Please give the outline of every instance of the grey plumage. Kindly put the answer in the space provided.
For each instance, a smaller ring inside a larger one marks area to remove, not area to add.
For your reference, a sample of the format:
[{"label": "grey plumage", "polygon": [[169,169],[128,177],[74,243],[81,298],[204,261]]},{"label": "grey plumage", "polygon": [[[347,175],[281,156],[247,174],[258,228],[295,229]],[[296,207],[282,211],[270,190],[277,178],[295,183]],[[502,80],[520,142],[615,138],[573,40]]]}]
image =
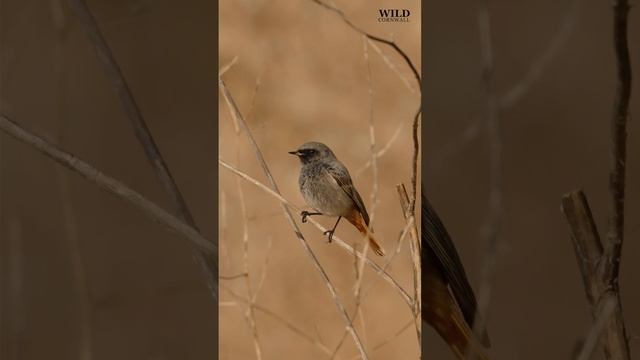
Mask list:
[{"label": "grey plumage", "polygon": [[[375,240],[368,229],[369,217],[363,201],[352,182],[351,177],[347,169],[336,157],[329,147],[319,142],[307,142],[291,153],[299,158],[302,164],[299,179],[300,190],[307,204],[323,215],[343,217],[353,224],[362,233],[368,236],[373,249],[381,256],[384,252]],[[305,217],[303,213],[303,222]]]}]

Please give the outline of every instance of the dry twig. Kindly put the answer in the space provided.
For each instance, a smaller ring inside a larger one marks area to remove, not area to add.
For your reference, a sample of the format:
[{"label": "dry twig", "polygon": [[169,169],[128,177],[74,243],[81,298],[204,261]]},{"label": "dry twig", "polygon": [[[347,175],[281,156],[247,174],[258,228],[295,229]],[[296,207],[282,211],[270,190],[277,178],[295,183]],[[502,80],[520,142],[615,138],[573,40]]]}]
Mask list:
[{"label": "dry twig", "polygon": [[[331,356],[331,350],[323,344],[304,332],[282,316],[278,314],[274,311],[255,303],[251,306],[276,320],[282,324],[290,330],[326,354]],[[239,301],[247,304],[252,303],[251,301],[232,291],[229,287],[225,285],[221,285],[226,291]]]},{"label": "dry twig", "polygon": [[[406,53],[392,40],[384,39],[367,32],[356,25],[339,9],[332,5],[325,3],[320,0],[311,0],[315,3],[339,15],[342,20],[346,24],[352,29],[370,40],[384,44],[392,48],[396,53],[402,57],[411,70],[420,90],[422,85],[420,75],[416,67]],[[419,123],[422,106],[420,105],[414,117],[413,128],[413,147],[414,147],[412,163],[412,176],[411,180],[412,186],[412,191],[410,200],[412,216],[415,214],[415,206],[417,190],[418,165],[419,153]]]},{"label": "dry twig", "polygon": [[575,191],[564,196],[562,200],[562,209],[568,221],[588,300],[591,307],[592,316],[597,325],[601,315],[599,310],[606,299],[613,297],[615,306],[608,321],[604,321],[604,335],[601,341],[606,359],[630,360],[630,352],[621,304],[619,288],[619,272],[624,233],[624,207],[625,189],[627,124],[632,83],[630,58],[627,35],[629,4],[627,0],[616,0],[614,8],[614,26],[613,37],[617,68],[617,81],[614,105],[614,114],[611,121],[611,136],[609,182],[609,217],[606,243],[602,243],[585,195],[580,191]]},{"label": "dry twig", "polygon": [[[299,229],[297,223],[294,221],[289,209],[284,203],[280,203],[286,219],[292,227],[297,238],[309,256],[314,266],[321,276],[326,286],[329,291],[346,327],[351,335],[360,354],[363,359],[369,359],[360,339],[353,326],[352,322],[347,313],[334,287],[324,269],[318,260]],[[275,181],[258,146],[231,95],[223,80],[219,78],[219,86],[231,114],[234,119],[241,125],[247,137],[260,164],[273,188],[274,193],[280,194]]]},{"label": "dry twig", "polygon": [[[69,0],[72,8],[76,14],[95,49],[107,75],[120,99],[124,111],[131,123],[135,134],[143,149],[155,173],[169,196],[174,209],[180,219],[198,233],[199,231],[191,213],[179,189],[154,140],[123,75],[109,47],[100,30],[94,17],[87,6],[84,0]],[[207,282],[213,297],[217,302],[218,296],[218,253],[217,244],[212,243],[213,254],[208,254],[197,248],[194,249],[194,258],[201,267],[207,278]]]},{"label": "dry twig", "polygon": [[[332,241],[348,252],[349,254],[354,255],[361,259],[364,258],[367,265],[371,266],[379,275],[383,279],[393,287],[412,310],[414,307],[414,301],[402,286],[382,268],[374,262],[366,257],[363,253],[357,251],[338,236],[334,234]],[[219,164],[228,170],[250,182],[255,185],[266,193],[275,198],[282,204],[296,211],[301,211],[302,209],[280,195],[265,185],[229,164],[219,158]],[[320,224],[312,217],[308,217],[307,222],[313,225],[322,232],[328,230]]]},{"label": "dry twig", "polygon": [[[481,48],[481,53],[486,101],[486,122],[488,133],[490,160],[489,158],[490,176],[489,207],[489,215],[487,227],[487,244],[481,274],[481,279],[478,296],[478,305],[473,327],[473,331],[477,339],[482,338],[482,333],[485,328],[485,321],[490,302],[492,286],[492,281],[499,245],[503,214],[502,193],[502,137],[501,124],[498,112],[498,105],[493,85],[493,79],[494,67],[489,7],[487,0],[479,0],[477,17]],[[479,344],[473,340],[467,352],[468,359],[472,357]]]},{"label": "dry twig", "polygon": [[422,291],[421,286],[422,282],[421,277],[421,245],[420,240],[415,222],[415,218],[410,199],[407,194],[404,184],[398,184],[396,187],[399,197],[401,207],[405,220],[408,224],[412,224],[409,229],[410,229],[411,240],[409,244],[413,267],[413,274],[415,297],[413,312],[417,335],[419,344],[422,344],[421,323],[421,307]]},{"label": "dry twig", "polygon": [[29,132],[5,116],[0,114],[0,130],[8,134],[51,158],[55,161],[78,173],[88,180],[94,183],[100,188],[113,194],[134,206],[153,219],[162,224],[184,239],[189,241],[198,249],[209,256],[218,252],[214,243],[204,237],[197,231],[125,185],[117,180],[108,176],[82,160],[58,148],[39,137]]}]

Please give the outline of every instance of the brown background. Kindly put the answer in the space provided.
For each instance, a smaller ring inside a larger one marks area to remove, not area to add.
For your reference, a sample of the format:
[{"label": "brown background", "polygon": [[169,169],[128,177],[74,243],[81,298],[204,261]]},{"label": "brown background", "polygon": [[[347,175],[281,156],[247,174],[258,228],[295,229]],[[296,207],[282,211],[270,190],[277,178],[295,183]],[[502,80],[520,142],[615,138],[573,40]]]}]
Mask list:
[{"label": "brown background", "polygon": [[[0,179],[1,359],[75,358],[80,346],[83,298],[88,301],[95,359],[198,359],[214,357],[215,306],[190,255],[190,248],[137,211],[4,135],[0,137]],[[518,103],[503,112],[505,222],[488,324],[496,359],[568,359],[575,344],[589,327],[588,311],[568,232],[558,207],[561,194],[580,186],[587,191],[601,231],[605,230],[609,119],[611,115],[614,84],[610,2],[584,2],[575,13],[575,28],[538,79]],[[368,160],[366,69],[362,54],[362,40],[334,16],[311,2],[226,1],[220,8],[220,63],[239,57],[239,62],[225,77],[243,112],[247,112],[257,77],[262,80],[249,122],[285,196],[302,206],[296,188],[297,162],[285,152],[312,138],[328,143],[353,172]],[[51,1],[0,1],[0,110],[164,206],[168,204],[136,141],[89,43],[64,5],[62,19],[54,23]],[[215,3],[192,0],[186,8],[169,1],[88,1],[118,59],[152,131],[206,237],[215,237],[215,163],[216,97],[213,38]],[[475,3],[424,2],[424,113],[425,176],[428,194],[452,234],[475,288],[481,264],[489,178],[486,130],[473,124],[482,119],[484,102]],[[243,183],[250,222],[250,270],[259,275],[267,253],[266,238],[272,238],[266,280],[257,300],[332,347],[339,341],[341,324],[325,288],[270,197]],[[497,95],[504,94],[520,80],[553,40],[571,8],[570,1],[491,2]],[[633,277],[638,272],[640,195],[638,161],[640,129],[632,118],[629,129],[627,240],[622,265],[623,298],[632,351],[637,354],[640,292]],[[401,225],[393,184],[409,181],[409,133],[406,124],[399,140],[381,160],[380,199],[373,224],[390,250]],[[410,121],[417,100],[371,50],[377,141],[386,142],[400,121]],[[366,343],[370,348],[397,330],[409,317],[407,309],[385,283],[374,281],[373,295],[365,299]],[[378,25],[375,12],[384,3],[336,2],[354,22],[383,37],[392,34],[416,63],[420,63],[418,1],[401,6],[412,9],[411,24]],[[322,358],[326,357],[268,316],[256,314],[264,358]],[[301,227],[348,306],[352,310],[353,260],[306,224]],[[220,358],[255,359],[242,305],[220,307]],[[241,225],[234,178],[223,171],[219,190],[225,193],[227,214],[226,257],[221,259],[221,274],[242,272]],[[220,108],[220,156],[264,182],[244,139],[237,141],[227,110]],[[370,352],[373,358],[414,358],[418,350],[411,328],[379,350]],[[453,359],[448,350],[431,331],[425,355],[435,359]],[[78,290],[71,254],[78,249],[88,284],[88,295]],[[392,270],[406,288],[411,288],[405,248]],[[630,40],[634,66],[639,58],[637,12],[631,11]],[[371,171],[354,178],[369,207],[372,185]],[[348,337],[341,355],[348,359],[355,351]],[[243,280],[226,282],[244,295]],[[640,111],[637,90],[632,101],[631,114]],[[343,238],[352,239],[355,233],[341,224]],[[401,61],[393,60],[408,75]]]},{"label": "brown background", "polygon": [[[82,318],[79,304],[88,297],[78,293],[70,253],[79,250],[88,285],[94,359],[211,359],[215,353],[216,308],[197,266],[192,262],[191,247],[135,209],[66,170],[22,144],[1,135],[1,168],[0,260],[2,272],[2,347],[0,359],[76,359],[80,346]],[[1,111],[119,180],[166,208],[170,205],[137,142],[91,46],[65,2],[1,0]],[[215,4],[209,1],[192,1],[189,6],[177,6],[175,1],[108,1],[87,1],[116,56],[154,136],[204,234],[213,239],[217,204],[215,200],[216,80],[214,36]],[[61,5],[63,10],[57,26],[51,11]],[[78,246],[73,246],[73,233],[77,234]],[[69,202],[71,211],[63,211]]]},{"label": "brown background", "polygon": [[[609,128],[613,102],[615,72],[612,41],[612,3],[605,1],[581,1],[576,12],[571,1],[490,1],[495,65],[495,89],[500,97],[521,80],[531,65],[547,49],[572,10],[575,14],[575,27],[565,43],[521,101],[501,113],[504,163],[503,182],[505,216],[488,325],[494,348],[492,353],[496,359],[569,359],[576,341],[587,332],[590,319],[582,284],[566,224],[560,211],[560,195],[576,188],[585,189],[601,232],[606,230]],[[425,54],[423,64],[426,92],[423,142],[426,148],[424,173],[430,198],[452,234],[475,287],[478,283],[483,253],[485,249],[483,228],[487,221],[489,174],[487,131],[482,127],[478,135],[464,141],[464,134],[484,113],[484,95],[475,5],[450,2],[425,2],[423,12]],[[623,303],[632,352],[637,358],[640,348],[637,338],[640,325],[640,290],[636,277],[640,268],[640,158],[640,125],[632,116],[629,127],[627,194],[627,227],[621,274]],[[631,11],[629,33],[632,62],[635,67],[634,82],[639,84],[640,24],[637,11]],[[630,112],[636,115],[640,112],[640,98],[635,86]],[[435,349],[435,359],[451,359]]]}]

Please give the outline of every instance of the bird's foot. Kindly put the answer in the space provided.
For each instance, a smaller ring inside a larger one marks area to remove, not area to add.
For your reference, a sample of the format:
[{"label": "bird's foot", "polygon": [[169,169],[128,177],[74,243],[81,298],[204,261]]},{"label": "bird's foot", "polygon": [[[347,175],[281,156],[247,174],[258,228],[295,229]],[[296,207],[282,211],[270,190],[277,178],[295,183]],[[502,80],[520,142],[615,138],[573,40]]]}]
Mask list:
[{"label": "bird's foot", "polygon": [[301,219],[302,223],[306,223],[307,221],[307,217],[314,215],[322,215],[322,213],[318,212],[314,212],[302,211],[301,214],[302,218]]},{"label": "bird's foot", "polygon": [[328,235],[328,242],[330,243],[332,242],[332,238],[334,233],[334,230],[328,230],[323,233],[324,235]]}]

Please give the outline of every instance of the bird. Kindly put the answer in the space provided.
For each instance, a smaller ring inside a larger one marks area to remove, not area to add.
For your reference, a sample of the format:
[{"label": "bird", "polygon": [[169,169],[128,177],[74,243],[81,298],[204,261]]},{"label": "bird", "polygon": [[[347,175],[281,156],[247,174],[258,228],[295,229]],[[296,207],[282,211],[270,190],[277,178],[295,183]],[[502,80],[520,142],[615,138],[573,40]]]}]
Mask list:
[{"label": "bird", "polygon": [[[431,325],[444,340],[459,359],[466,359],[472,341],[477,341],[473,331],[474,324],[477,319],[477,302],[474,294],[459,256],[449,234],[440,218],[422,190],[422,211],[421,215],[422,229],[421,240],[423,244],[421,251],[421,265],[423,274],[422,299],[422,320]],[[488,358],[485,352],[491,345],[486,328],[482,327],[479,332],[478,345],[473,347],[477,358],[485,360]]]},{"label": "bird", "polygon": [[301,168],[298,182],[300,191],[307,204],[314,209],[315,212],[301,211],[301,220],[304,224],[309,216],[324,215],[338,218],[332,229],[324,232],[330,242],[341,219],[344,218],[356,228],[362,235],[368,239],[371,248],[378,256],[384,256],[385,252],[378,242],[369,228],[370,219],[362,199],[355,186],[347,169],[336,157],[332,150],[323,143],[311,141],[303,144],[296,150],[288,152],[298,157],[301,163]]}]

